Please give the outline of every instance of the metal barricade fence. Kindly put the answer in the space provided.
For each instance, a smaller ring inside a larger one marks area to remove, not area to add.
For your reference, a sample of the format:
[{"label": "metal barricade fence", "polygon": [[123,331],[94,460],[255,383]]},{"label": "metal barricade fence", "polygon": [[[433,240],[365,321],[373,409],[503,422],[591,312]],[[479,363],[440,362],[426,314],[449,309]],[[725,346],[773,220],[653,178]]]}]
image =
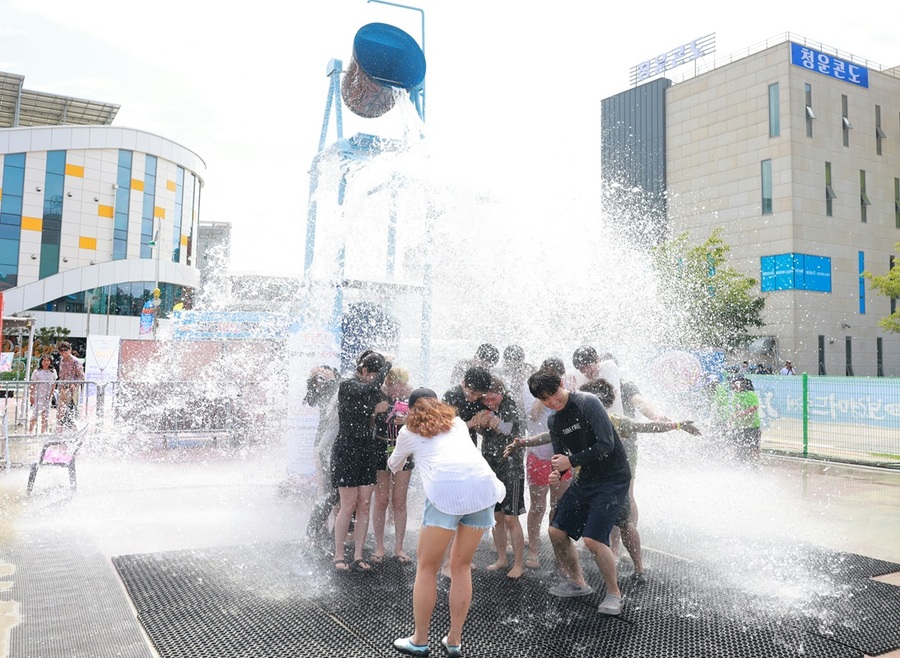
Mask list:
[{"label": "metal barricade fence", "polygon": [[754,375],[750,377],[760,399],[760,414],[762,425],[762,446],[764,450],[812,458],[900,468],[900,378],[827,377],[803,375],[798,376]]},{"label": "metal barricade fence", "polygon": [[[3,450],[0,461],[8,467],[10,440],[24,440],[34,435],[64,431],[67,423],[81,424],[88,422],[100,432],[123,435],[161,438],[164,444],[181,437],[225,439],[232,444],[265,442],[280,430],[285,413],[286,397],[277,393],[285,389],[284,383],[247,381],[174,381],[152,382],[118,381],[55,381],[53,401],[45,407],[32,404],[32,394],[42,382],[26,380],[0,382],[0,393],[5,405],[3,412]],[[73,388],[73,405],[71,410],[58,391]],[[46,427],[42,417],[46,412]]]}]

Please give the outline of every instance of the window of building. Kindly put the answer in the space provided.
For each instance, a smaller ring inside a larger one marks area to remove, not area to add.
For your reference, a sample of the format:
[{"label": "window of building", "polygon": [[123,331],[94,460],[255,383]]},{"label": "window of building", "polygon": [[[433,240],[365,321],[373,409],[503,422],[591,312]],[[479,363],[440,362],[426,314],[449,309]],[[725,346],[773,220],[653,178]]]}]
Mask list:
[{"label": "window of building", "polygon": [[880,377],[884,377],[883,354],[883,341],[882,337],[876,337],[876,376]]},{"label": "window of building", "polygon": [[768,89],[769,111],[769,137],[778,137],[780,133],[779,86],[777,82],[769,85]]},{"label": "window of building", "polygon": [[184,189],[185,172],[184,167],[177,167],[176,177],[175,204],[173,222],[173,244],[172,261],[176,263],[180,263],[181,253],[181,242]]},{"label": "window of building", "polygon": [[817,256],[795,253],[787,253],[775,255],[762,256],[760,260],[760,284],[762,292],[769,292],[787,290],[801,290],[832,293],[831,259],[827,257]]},{"label": "window of building", "polygon": [[147,153],[145,162],[144,189],[142,210],[140,258],[148,259],[153,257],[153,251],[158,236],[154,236],[154,219],[157,170],[157,157]]},{"label": "window of building", "polygon": [[44,185],[44,197],[42,221],[39,272],[40,279],[59,273],[61,226],[63,210],[66,160],[66,151],[62,150],[48,151]]},{"label": "window of building", "polygon": [[894,181],[895,212],[895,224],[896,228],[900,229],[900,178],[895,178]]},{"label": "window of building", "polygon": [[113,260],[127,259],[127,251],[130,197],[132,173],[133,152],[128,150],[120,150],[118,156],[118,162],[114,214],[113,239]]},{"label": "window of building", "polygon": [[877,155],[881,156],[883,147],[882,143],[886,136],[881,124],[881,108],[879,105],[875,105],[875,122],[876,144],[876,151]]},{"label": "window of building", "polygon": [[818,373],[821,377],[826,375],[825,362],[825,335],[818,335]]},{"label": "window of building", "polygon": [[[890,299],[890,315],[894,314],[896,311],[896,302],[897,298],[892,296]],[[889,257],[889,265],[888,270],[889,272],[893,270],[895,263],[895,258],[892,254]]]},{"label": "window of building", "polygon": [[772,164],[771,160],[765,160],[761,162],[761,197],[762,215],[773,214],[772,169]]},{"label": "window of building", "polygon": [[17,283],[23,202],[26,157],[25,153],[8,154],[3,157],[2,197],[0,195],[0,290],[16,287]]},{"label": "window of building", "polygon": [[859,300],[859,314],[862,315],[866,314],[865,279],[864,275],[865,269],[865,259],[863,251],[858,251],[858,278]]},{"label": "window of building", "polygon": [[867,222],[867,208],[871,203],[867,195],[866,188],[866,174],[865,170],[860,170],[860,218],[863,223]]},{"label": "window of building", "polygon": [[845,374],[847,376],[853,376],[852,355],[852,338],[849,336],[845,336],[845,357],[846,355]]},{"label": "window of building", "polygon": [[825,162],[825,168],[826,216],[833,217],[833,200],[837,197],[832,185],[832,168],[830,162]]},{"label": "window of building", "polygon": [[812,101],[811,84],[805,84],[805,97],[806,133],[808,138],[813,138],[813,122],[816,118],[812,107]]},{"label": "window of building", "polygon": [[844,147],[849,147],[849,132],[852,128],[848,113],[848,99],[847,95],[842,95],[842,121],[843,143]]}]

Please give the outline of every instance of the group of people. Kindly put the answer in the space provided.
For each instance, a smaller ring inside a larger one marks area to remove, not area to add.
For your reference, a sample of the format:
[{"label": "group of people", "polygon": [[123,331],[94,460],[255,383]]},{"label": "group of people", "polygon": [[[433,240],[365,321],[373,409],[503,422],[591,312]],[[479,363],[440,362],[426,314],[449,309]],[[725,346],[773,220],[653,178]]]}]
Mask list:
[{"label": "group of people", "polygon": [[[369,571],[385,557],[384,526],[389,503],[394,515],[395,537],[394,558],[404,563],[410,560],[402,548],[406,524],[406,497],[412,468],[419,473],[426,499],[417,551],[417,568],[413,596],[415,627],[413,635],[395,640],[394,648],[409,655],[428,656],[428,631],[435,602],[437,575],[443,570],[450,578],[450,627],[442,642],[449,656],[460,656],[462,629],[472,597],[471,562],[486,530],[491,530],[498,559],[487,569],[504,571],[510,579],[520,578],[527,568],[540,568],[539,551],[544,515],[550,510],[549,536],[561,580],[548,591],[558,597],[591,595],[574,548],[580,538],[595,559],[607,592],[597,611],[616,616],[623,609],[616,568],[619,541],[630,554],[638,581],[644,574],[633,489],[637,433],[679,430],[700,434],[691,421],[674,422],[655,410],[632,382],[623,381],[614,358],[585,345],[574,352],[572,362],[584,384],[568,373],[562,360],[550,357],[537,368],[526,363],[523,349],[513,345],[504,349],[502,366],[498,349],[486,343],[454,369],[452,384],[442,396],[427,388],[410,389],[407,374],[383,355],[368,349],[359,356],[353,376],[341,379],[334,369],[322,365],[309,374],[307,403],[320,406],[321,417],[315,448],[327,483],[310,519],[309,534],[317,537],[328,536],[327,519],[335,505],[333,565],[337,571]],[[375,551],[366,558],[363,549],[374,495]],[[345,557],[345,543],[352,526],[353,560]],[[520,518],[527,511],[528,555]],[[525,507],[526,484],[530,494],[530,508]],[[649,422],[634,420],[638,410]]]},{"label": "group of people", "polygon": [[62,431],[73,428],[76,415],[79,382],[84,380],[84,369],[80,362],[74,357],[70,343],[63,341],[58,345],[59,357],[58,364],[54,364],[53,356],[46,354],[41,356],[37,367],[31,375],[31,384],[29,390],[29,400],[33,413],[28,430],[32,433],[40,420],[40,432],[44,433],[48,432],[48,421],[51,408],[55,400],[57,412],[57,430]]}]

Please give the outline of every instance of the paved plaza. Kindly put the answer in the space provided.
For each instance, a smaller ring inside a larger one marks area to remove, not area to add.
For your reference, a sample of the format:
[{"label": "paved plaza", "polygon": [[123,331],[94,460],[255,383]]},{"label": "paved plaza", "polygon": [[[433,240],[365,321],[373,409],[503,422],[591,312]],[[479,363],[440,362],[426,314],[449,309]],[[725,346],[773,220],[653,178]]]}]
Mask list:
[{"label": "paved plaza", "polygon": [[[304,541],[310,495],[285,487],[285,451],[279,445],[233,446],[203,443],[111,451],[99,441],[78,457],[78,492],[72,495],[64,469],[41,469],[32,497],[25,497],[28,469],[19,465],[0,474],[0,658],[204,656],[393,656],[389,640],[410,632],[413,568],[389,562],[372,574],[334,575],[323,552]],[[827,656],[900,655],[900,577],[891,574],[900,562],[900,472],[771,457],[752,467],[722,462],[688,442],[651,440],[643,443],[636,492],[650,580],[641,587],[632,581],[627,557],[619,565],[627,603],[620,619],[596,615],[597,596],[564,601],[545,594],[554,577],[549,547],[542,549],[542,567],[516,582],[482,568],[493,560],[492,546],[486,538],[476,558],[474,602],[464,641],[464,656],[682,656]],[[438,640],[447,615],[445,603],[436,610],[431,655],[444,655]],[[418,528],[422,505],[419,483],[412,479],[410,529]],[[588,581],[603,593],[597,568],[582,554]],[[405,548],[414,554],[414,535]]]}]

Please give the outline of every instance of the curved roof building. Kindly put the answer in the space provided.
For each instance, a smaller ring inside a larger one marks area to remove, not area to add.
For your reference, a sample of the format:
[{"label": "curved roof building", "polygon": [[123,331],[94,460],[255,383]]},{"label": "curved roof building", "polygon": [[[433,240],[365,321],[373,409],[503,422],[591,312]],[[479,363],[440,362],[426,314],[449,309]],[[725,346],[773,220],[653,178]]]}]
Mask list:
[{"label": "curved roof building", "polygon": [[141,308],[158,286],[161,292],[160,317],[165,317],[179,300],[187,302],[199,282],[196,251],[200,198],[206,164],[195,152],[166,138],[140,130],[110,126],[119,106],[24,90],[21,76],[0,73],[0,157],[0,290],[4,297],[4,316],[26,313],[35,317],[38,326],[64,326],[77,338],[92,332],[137,338]]}]

